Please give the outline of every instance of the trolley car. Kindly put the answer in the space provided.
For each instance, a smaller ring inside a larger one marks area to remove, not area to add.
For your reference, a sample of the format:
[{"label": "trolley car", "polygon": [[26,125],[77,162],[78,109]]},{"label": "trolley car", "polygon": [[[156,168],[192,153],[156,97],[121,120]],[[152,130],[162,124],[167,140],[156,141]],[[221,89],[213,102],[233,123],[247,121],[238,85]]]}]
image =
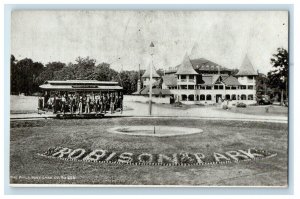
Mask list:
[{"label": "trolley car", "polygon": [[117,84],[118,82],[103,81],[91,80],[65,80],[61,81],[47,81],[39,87],[43,90],[43,96],[39,98],[38,109],[43,110],[47,112],[51,111],[55,114],[57,118],[96,118],[105,116],[106,112],[112,114],[118,111],[122,113],[123,109],[123,88]]}]

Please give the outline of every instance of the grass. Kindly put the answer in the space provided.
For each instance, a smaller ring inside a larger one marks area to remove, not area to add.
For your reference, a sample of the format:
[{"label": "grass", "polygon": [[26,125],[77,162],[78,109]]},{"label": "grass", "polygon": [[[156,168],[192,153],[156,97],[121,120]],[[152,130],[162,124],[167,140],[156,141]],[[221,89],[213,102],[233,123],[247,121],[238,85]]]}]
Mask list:
[{"label": "grass", "polygon": [[[143,185],[223,185],[280,186],[287,186],[287,124],[252,122],[197,120],[173,119],[158,119],[150,118],[146,119],[114,118],[115,119],[87,120],[53,120],[11,121],[10,154],[10,169],[11,183],[52,184],[110,184]],[[174,166],[152,166],[122,165],[65,161],[57,159],[50,159],[38,156],[37,153],[43,153],[51,146],[61,146],[71,148],[97,149],[99,148],[117,152],[148,153],[156,154],[160,153],[167,154],[185,152],[210,154],[214,152],[224,152],[232,150],[245,149],[252,147],[257,147],[279,153],[276,157],[259,161],[243,162],[237,164],[178,167]],[[109,127],[132,125],[162,125],[194,127],[203,129],[203,133],[199,134],[169,137],[146,137],[129,135],[113,134],[106,131]],[[64,177],[72,177],[67,179]]]},{"label": "grass", "polygon": [[[267,105],[269,106],[248,106],[245,108],[233,107],[229,109],[228,111],[236,113],[239,113],[253,115],[261,115],[266,116],[270,115],[283,116],[287,116],[288,114],[288,107],[280,106],[272,106]],[[228,110],[223,110],[223,111],[227,111]],[[269,110],[266,110],[267,109]]]}]

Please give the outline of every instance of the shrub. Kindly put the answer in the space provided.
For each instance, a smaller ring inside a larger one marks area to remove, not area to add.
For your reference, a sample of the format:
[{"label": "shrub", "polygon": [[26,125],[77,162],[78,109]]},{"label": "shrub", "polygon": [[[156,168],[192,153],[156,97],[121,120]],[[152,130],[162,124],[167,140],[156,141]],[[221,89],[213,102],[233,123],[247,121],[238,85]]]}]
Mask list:
[{"label": "shrub", "polygon": [[235,106],[241,108],[246,108],[248,106],[244,103],[239,103]]}]

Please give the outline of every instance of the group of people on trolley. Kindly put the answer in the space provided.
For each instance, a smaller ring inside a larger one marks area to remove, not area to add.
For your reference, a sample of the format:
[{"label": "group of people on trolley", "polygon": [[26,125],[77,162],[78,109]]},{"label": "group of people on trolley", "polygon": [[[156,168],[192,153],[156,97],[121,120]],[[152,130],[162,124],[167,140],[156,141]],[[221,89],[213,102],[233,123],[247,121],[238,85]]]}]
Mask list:
[{"label": "group of people on trolley", "polygon": [[65,114],[65,113],[76,114],[87,114],[92,113],[101,114],[105,114],[109,111],[113,113],[117,110],[123,112],[123,96],[121,92],[91,93],[73,93],[63,92],[65,93],[58,92],[60,93],[55,93],[51,96],[44,96],[44,103],[47,109],[50,110],[52,109],[54,114],[60,113]]}]

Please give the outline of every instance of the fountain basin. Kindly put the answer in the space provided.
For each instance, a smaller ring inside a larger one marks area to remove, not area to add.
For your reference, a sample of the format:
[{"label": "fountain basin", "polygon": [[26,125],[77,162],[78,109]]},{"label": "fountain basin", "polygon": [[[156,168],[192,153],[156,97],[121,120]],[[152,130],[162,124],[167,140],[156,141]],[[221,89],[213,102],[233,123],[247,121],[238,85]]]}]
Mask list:
[{"label": "fountain basin", "polygon": [[174,136],[187,135],[201,133],[204,131],[202,129],[185,127],[167,126],[158,126],[148,125],[146,126],[122,126],[110,128],[108,131],[111,133],[115,133],[124,135],[145,136],[165,137]]}]

